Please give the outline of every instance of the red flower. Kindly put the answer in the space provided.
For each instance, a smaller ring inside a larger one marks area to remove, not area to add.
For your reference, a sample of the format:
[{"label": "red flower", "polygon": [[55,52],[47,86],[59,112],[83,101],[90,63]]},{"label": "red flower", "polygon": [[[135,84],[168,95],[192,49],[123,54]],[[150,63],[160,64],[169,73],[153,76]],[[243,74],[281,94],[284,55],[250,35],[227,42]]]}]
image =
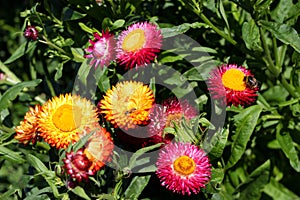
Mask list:
[{"label": "red flower", "polygon": [[23,34],[26,39],[35,41],[36,39],[37,41],[38,36],[38,32],[36,28],[33,26],[27,26]]}]

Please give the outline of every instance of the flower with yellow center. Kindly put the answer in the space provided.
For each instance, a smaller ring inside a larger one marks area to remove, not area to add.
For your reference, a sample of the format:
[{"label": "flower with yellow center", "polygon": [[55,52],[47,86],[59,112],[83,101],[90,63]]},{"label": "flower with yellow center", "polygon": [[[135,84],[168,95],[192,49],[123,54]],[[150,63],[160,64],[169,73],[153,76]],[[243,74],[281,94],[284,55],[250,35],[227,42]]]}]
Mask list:
[{"label": "flower with yellow center", "polygon": [[83,134],[85,134],[84,130],[88,127],[92,127],[98,123],[97,110],[91,103],[90,101],[77,95],[65,94],[67,95],[60,95],[59,97],[55,97],[45,103],[42,107],[42,111],[40,112],[38,120],[40,135],[44,140],[52,146],[54,146],[57,148],[66,148],[70,143],[74,143],[78,141]]},{"label": "flower with yellow center", "polygon": [[34,145],[36,141],[38,136],[38,126],[37,119],[38,121],[38,116],[41,110],[41,106],[36,104],[34,108],[30,107],[29,110],[26,114],[23,121],[20,122],[20,125],[15,128],[16,133],[15,137],[20,143],[27,144],[28,144],[31,140]]},{"label": "flower with yellow center", "polygon": [[253,103],[256,99],[259,88],[257,84],[250,83],[247,81],[250,76],[254,81],[254,78],[250,71],[241,66],[230,64],[228,65],[223,65],[215,69],[211,72],[211,76],[208,80],[207,85],[212,97],[217,100],[221,100],[222,103],[226,103],[228,106],[233,105],[237,106],[239,105],[244,106]]},{"label": "flower with yellow center", "polygon": [[127,68],[141,67],[152,62],[160,51],[162,44],[162,35],[160,30],[158,30],[156,25],[146,22],[136,23],[128,27],[128,29],[122,32],[119,37],[117,44],[117,61],[120,65],[124,65],[126,69]]},{"label": "flower with yellow center", "polygon": [[161,185],[174,192],[184,194],[182,195],[188,194],[189,195],[192,193],[196,194],[199,193],[201,188],[205,188],[205,185],[209,182],[211,175],[211,165],[207,156],[205,152],[197,146],[187,143],[183,143],[179,142],[177,143],[170,143],[167,145],[160,151],[158,159],[156,163],[157,168],[156,173],[161,182]]},{"label": "flower with yellow center", "polygon": [[98,106],[100,109],[100,113],[105,114],[105,118],[110,122],[116,127],[122,128],[126,130],[129,129],[134,128],[138,125],[146,125],[149,119],[148,115],[154,101],[153,93],[148,86],[143,84],[142,82],[130,81],[124,81],[117,84],[107,91],[103,99],[99,102]]}]

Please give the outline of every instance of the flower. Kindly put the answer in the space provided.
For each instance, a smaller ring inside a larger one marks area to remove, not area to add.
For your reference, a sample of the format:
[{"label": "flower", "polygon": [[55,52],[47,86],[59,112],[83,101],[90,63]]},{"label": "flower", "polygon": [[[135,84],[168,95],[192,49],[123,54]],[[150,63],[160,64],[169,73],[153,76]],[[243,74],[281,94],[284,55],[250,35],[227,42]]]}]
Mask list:
[{"label": "flower", "polygon": [[52,146],[54,146],[57,148],[65,148],[71,143],[77,142],[80,138],[85,132],[84,130],[88,127],[94,127],[98,123],[97,110],[91,103],[90,101],[77,95],[65,94],[67,95],[60,95],[59,97],[55,97],[45,103],[42,107],[42,111],[40,112],[38,120],[40,136],[48,143]]},{"label": "flower", "polygon": [[140,22],[130,25],[128,29],[122,32],[119,37],[117,44],[117,62],[122,65],[125,65],[126,68],[132,68],[137,67],[148,64],[156,58],[158,52],[159,52],[162,45],[162,38],[161,31],[157,29],[156,25],[145,22]]},{"label": "flower", "polygon": [[149,110],[151,109],[154,99],[153,93],[148,86],[143,84],[142,82],[130,81],[126,81],[118,83],[109,90],[106,93],[103,99],[99,102],[98,106],[101,114],[105,114],[105,118],[110,122],[116,127],[127,129],[134,128],[138,125],[144,125],[148,123],[149,117]]},{"label": "flower", "polygon": [[158,159],[156,163],[157,169],[156,173],[161,182],[161,185],[174,192],[179,193],[186,194],[190,195],[192,191],[195,194],[199,193],[201,188],[205,188],[205,184],[209,182],[211,175],[211,165],[207,156],[205,152],[197,146],[187,143],[183,143],[180,142],[176,143],[170,143],[167,145],[160,151]]},{"label": "flower", "polygon": [[85,58],[92,58],[92,60],[90,64],[95,66],[96,69],[99,65],[101,67],[108,66],[115,58],[115,50],[116,42],[114,38],[114,35],[110,33],[107,30],[106,32],[102,31],[101,37],[98,33],[94,33],[94,40],[89,40],[90,44],[92,45],[85,49],[85,50],[88,54],[85,55]]},{"label": "flower", "polygon": [[84,153],[87,157],[92,163],[90,169],[95,172],[102,168],[105,164],[106,162],[110,161],[112,152],[114,147],[114,145],[109,132],[104,128],[96,125],[96,129],[94,129],[95,133],[89,138],[85,146]]},{"label": "flower", "polygon": [[15,128],[16,134],[14,138],[18,140],[20,143],[27,144],[31,141],[34,145],[37,140],[38,136],[38,124],[37,122],[39,113],[41,112],[41,107],[38,103],[34,108],[32,107],[30,107],[28,112],[25,115],[24,120],[20,122],[20,125]]},{"label": "flower", "polygon": [[66,157],[67,158],[63,159],[64,165],[65,170],[66,168],[66,173],[70,175],[71,177],[72,178],[79,182],[84,181],[82,180],[87,181],[89,176],[90,176],[94,175],[94,171],[89,168],[92,166],[92,162],[88,159],[86,155],[84,154],[83,149],[79,149],[76,153],[72,151],[68,153],[67,151],[66,156]]},{"label": "flower", "polygon": [[37,41],[38,36],[38,32],[36,28],[34,27],[36,26],[27,26],[23,34],[26,39],[35,41],[36,39]]},{"label": "flower", "polygon": [[[227,107],[232,104],[235,106],[242,105],[242,106],[251,104],[255,101],[257,96],[257,92],[259,89],[258,84],[252,82],[257,80],[253,76],[250,71],[241,66],[239,66],[232,64],[223,65],[215,69],[211,72],[211,76],[208,80],[207,85],[208,83],[208,88],[211,94],[214,99],[221,100],[224,104],[226,100]],[[252,83],[247,80],[251,76]]]},{"label": "flower", "polygon": [[154,105],[151,110],[149,115],[150,119],[148,133],[150,137],[149,142],[157,143],[162,142],[168,143],[174,138],[169,134],[164,134],[164,129],[167,127],[174,127],[173,123],[175,123],[179,125],[179,123],[182,119],[182,117],[185,117],[185,119],[189,120],[197,116],[197,112],[196,109],[191,106],[186,100],[182,101],[180,101],[174,98],[169,98],[171,99],[164,100],[161,106],[157,104]]}]

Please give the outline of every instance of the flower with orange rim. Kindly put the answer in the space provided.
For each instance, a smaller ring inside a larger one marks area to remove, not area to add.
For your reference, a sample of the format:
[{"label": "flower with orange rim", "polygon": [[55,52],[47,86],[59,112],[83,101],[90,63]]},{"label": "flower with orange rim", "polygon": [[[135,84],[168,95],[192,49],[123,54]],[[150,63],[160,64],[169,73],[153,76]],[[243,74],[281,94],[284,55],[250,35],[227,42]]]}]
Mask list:
[{"label": "flower with orange rim", "polygon": [[38,104],[33,108],[34,107],[30,107],[28,112],[25,115],[24,120],[20,122],[20,125],[15,128],[16,133],[15,137],[20,143],[27,144],[31,141],[34,145],[37,140],[38,134],[38,126],[37,119],[38,121],[38,116],[41,110],[41,106]]},{"label": "flower with orange rim", "polygon": [[98,123],[97,110],[91,103],[90,101],[77,95],[65,94],[58,97],[54,97],[50,100],[49,100],[42,106],[42,110],[39,114],[38,120],[40,136],[48,143],[52,146],[54,146],[57,148],[66,148],[70,143],[74,143],[78,141],[83,134],[85,134],[84,130],[89,127],[94,127]]},{"label": "flower with orange rim", "polygon": [[249,105],[255,101],[257,96],[257,92],[259,88],[257,84],[252,85],[247,82],[247,78],[250,77],[254,79],[253,75],[250,71],[243,67],[232,64],[223,65],[215,69],[211,72],[211,76],[208,80],[207,85],[212,97],[213,98],[219,100],[224,104],[226,101],[227,106],[233,105],[236,106],[240,105],[242,106]]},{"label": "flower with orange rim", "polygon": [[189,143],[183,143],[180,142],[176,143],[170,143],[162,148],[159,154],[158,159],[156,163],[157,168],[156,173],[161,182],[161,185],[172,191],[176,193],[186,194],[190,195],[192,193],[196,194],[199,193],[201,188],[205,188],[205,185],[210,181],[211,173],[211,165],[207,156],[205,152],[197,146]]},{"label": "flower with orange rim", "polygon": [[114,144],[111,137],[109,132],[104,128],[99,125],[99,126],[94,127],[97,129],[91,130],[96,132],[90,137],[85,145],[84,152],[84,153],[87,157],[92,163],[91,167],[89,168],[94,172],[95,172],[102,168],[106,163],[110,161],[114,146]]},{"label": "flower with orange rim", "polygon": [[128,29],[122,32],[121,33],[118,39],[117,46],[117,62],[121,65],[125,65],[126,68],[130,68],[139,67],[147,64],[154,60],[157,56],[160,51],[162,44],[162,35],[160,30],[158,30],[156,25],[146,22],[141,22],[130,25]]},{"label": "flower with orange rim", "polygon": [[154,101],[153,93],[148,86],[143,84],[142,82],[130,81],[124,81],[117,84],[107,91],[103,99],[99,102],[98,106],[100,109],[100,113],[105,114],[105,118],[110,122],[116,127],[122,128],[126,130],[129,129],[134,128],[138,125],[147,125],[149,118],[149,111],[151,108]]}]

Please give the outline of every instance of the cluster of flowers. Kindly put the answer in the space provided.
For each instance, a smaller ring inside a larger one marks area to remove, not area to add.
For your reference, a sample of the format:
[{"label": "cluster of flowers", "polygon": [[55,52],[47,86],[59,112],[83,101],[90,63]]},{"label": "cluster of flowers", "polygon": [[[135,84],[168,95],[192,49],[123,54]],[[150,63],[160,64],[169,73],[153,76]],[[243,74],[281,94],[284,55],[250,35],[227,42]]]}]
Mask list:
[{"label": "cluster of flowers", "polygon": [[[181,121],[183,116],[187,121],[197,116],[196,110],[187,102],[171,98],[163,101],[162,105],[156,104],[152,90],[142,82],[132,81],[124,81],[118,83],[107,91],[96,107],[89,101],[77,95],[66,94],[54,97],[41,106],[37,105],[28,111],[20,125],[15,128],[16,132],[15,138],[24,144],[33,143],[42,138],[52,146],[58,149],[62,148],[66,149],[69,145],[77,142],[84,136],[94,131],[93,135],[89,138],[85,146],[76,152],[67,152],[64,161],[65,172],[70,175],[71,180],[79,182],[86,180],[110,161],[114,146],[114,140],[119,138],[112,138],[110,133],[104,128],[99,125],[99,115],[103,116],[114,128],[127,131],[137,129],[141,126],[147,126],[145,145],[162,142],[166,144],[161,149],[156,164],[157,168],[156,173],[164,187],[172,191],[183,194],[199,193],[209,181],[211,176],[211,165],[205,151],[193,144],[180,142],[173,142],[173,135],[164,133],[165,128]],[[128,69],[144,65],[153,61],[160,50],[162,43],[162,35],[155,25],[145,22],[133,24],[120,34],[117,41],[111,33],[103,31],[101,37],[98,33],[94,34],[95,39],[89,41],[92,45],[86,49],[86,58],[91,58],[91,65],[98,67],[107,66],[114,58],[120,65],[124,65]],[[211,72],[211,76],[208,81],[208,88],[213,98],[222,100],[225,105],[247,105],[254,102],[259,88],[251,72],[243,67],[235,65],[222,65]]]}]

